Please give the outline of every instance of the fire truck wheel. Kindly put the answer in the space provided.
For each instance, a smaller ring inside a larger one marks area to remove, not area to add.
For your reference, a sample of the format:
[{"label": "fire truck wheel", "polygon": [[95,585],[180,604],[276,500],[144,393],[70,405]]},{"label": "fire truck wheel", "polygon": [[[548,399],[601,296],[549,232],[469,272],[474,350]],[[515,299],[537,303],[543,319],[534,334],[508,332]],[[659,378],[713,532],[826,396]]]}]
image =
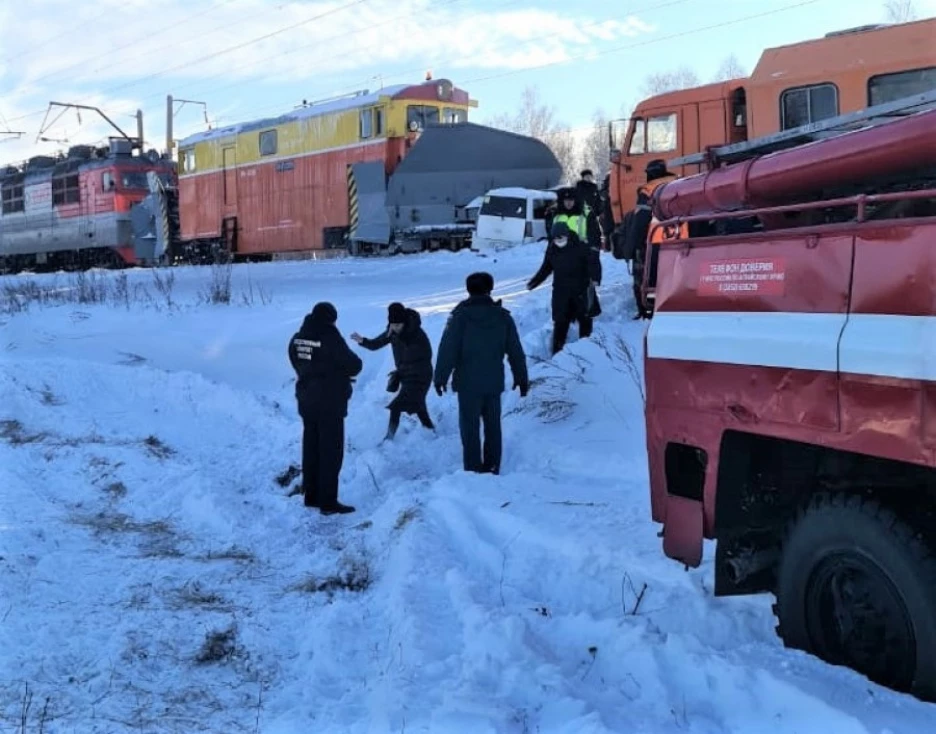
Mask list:
[{"label": "fire truck wheel", "polygon": [[776,584],[778,633],[787,647],[804,650],[832,664],[849,666],[881,685],[936,701],[936,556],[917,532],[890,510],[867,498],[840,494],[818,494],[794,521],[784,544]]}]

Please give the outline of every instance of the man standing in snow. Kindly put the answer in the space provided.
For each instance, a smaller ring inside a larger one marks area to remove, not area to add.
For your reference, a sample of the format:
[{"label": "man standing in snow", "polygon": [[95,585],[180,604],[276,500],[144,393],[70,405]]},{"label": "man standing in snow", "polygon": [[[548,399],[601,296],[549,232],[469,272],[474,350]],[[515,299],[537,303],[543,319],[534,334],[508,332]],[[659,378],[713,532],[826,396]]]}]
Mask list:
[{"label": "man standing in snow", "polygon": [[297,375],[296,392],[299,413],[303,421],[302,476],[305,506],[319,508],[322,515],[352,513],[355,508],[338,502],[339,478],[344,456],[344,423],[351,394],[353,378],[361,372],[363,365],[361,360],[349,347],[336,327],[337,311],[331,303],[319,302],[305,318],[300,330],[289,341],[288,356]]},{"label": "man standing in snow", "polygon": [[390,418],[386,440],[392,440],[398,428],[402,413],[415,414],[425,428],[435,430],[427,409],[426,396],[432,383],[433,376],[431,343],[421,326],[421,318],[417,311],[405,308],[401,303],[393,302],[388,308],[388,326],[384,333],[373,339],[368,339],[355,332],[350,336],[357,344],[373,352],[391,344],[395,367],[388,384],[388,392],[396,392],[399,388],[399,393],[389,404]]},{"label": "man standing in snow", "polygon": [[551,304],[552,318],[554,323],[552,353],[556,354],[564,347],[571,324],[575,320],[578,324],[580,338],[586,338],[592,334],[593,325],[588,306],[588,286],[594,279],[594,260],[584,242],[562,222],[554,224],[541,266],[527,284],[529,291],[537,288],[552,274],[553,280]]},{"label": "man standing in snow", "polygon": [[547,233],[551,240],[553,227],[563,223],[586,247],[590,260],[591,279],[587,286],[587,314],[591,319],[600,315],[601,309],[597,294],[597,287],[601,285],[602,271],[600,256],[600,248],[601,234],[597,216],[585,201],[585,195],[577,188],[568,187],[557,190],[558,211]]},{"label": "man standing in snow", "polygon": [[[515,389],[519,389],[521,397],[527,396],[529,386],[526,359],[511,313],[490,297],[495,283],[490,273],[480,272],[468,276],[465,283],[469,298],[459,303],[450,315],[440,342],[434,380],[437,393],[442,396],[451,375],[453,392],[458,395],[460,433],[463,449],[464,471],[499,474],[502,455],[501,414],[501,396],[505,388],[504,357],[509,361]],[[484,430],[483,452],[480,432],[482,421]]]}]

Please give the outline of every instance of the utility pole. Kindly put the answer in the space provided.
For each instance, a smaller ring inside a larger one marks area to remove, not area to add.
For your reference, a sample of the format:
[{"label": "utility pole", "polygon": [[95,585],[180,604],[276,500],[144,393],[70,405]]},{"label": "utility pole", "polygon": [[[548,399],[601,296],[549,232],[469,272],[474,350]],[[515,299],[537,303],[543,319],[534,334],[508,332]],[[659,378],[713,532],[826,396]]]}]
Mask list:
[{"label": "utility pole", "polygon": [[[174,147],[173,128],[174,118],[186,104],[200,105],[203,109],[204,120],[209,130],[210,124],[207,113],[207,103],[202,101],[189,100],[185,99],[176,99],[171,95],[167,95],[166,116],[166,148],[171,160]],[[175,106],[176,103],[180,103],[177,109]]]}]

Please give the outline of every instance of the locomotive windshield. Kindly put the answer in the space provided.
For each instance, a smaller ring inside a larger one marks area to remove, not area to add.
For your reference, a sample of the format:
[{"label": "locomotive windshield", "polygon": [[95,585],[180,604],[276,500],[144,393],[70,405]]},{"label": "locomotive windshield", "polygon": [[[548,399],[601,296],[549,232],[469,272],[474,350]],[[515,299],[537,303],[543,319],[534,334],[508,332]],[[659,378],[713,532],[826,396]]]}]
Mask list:
[{"label": "locomotive windshield", "polygon": [[122,189],[147,189],[148,187],[147,176],[145,172],[124,172],[120,174],[120,185]]},{"label": "locomotive windshield", "polygon": [[416,129],[424,129],[430,124],[438,124],[440,120],[439,108],[422,105],[411,105],[407,107],[407,129],[411,130]]}]

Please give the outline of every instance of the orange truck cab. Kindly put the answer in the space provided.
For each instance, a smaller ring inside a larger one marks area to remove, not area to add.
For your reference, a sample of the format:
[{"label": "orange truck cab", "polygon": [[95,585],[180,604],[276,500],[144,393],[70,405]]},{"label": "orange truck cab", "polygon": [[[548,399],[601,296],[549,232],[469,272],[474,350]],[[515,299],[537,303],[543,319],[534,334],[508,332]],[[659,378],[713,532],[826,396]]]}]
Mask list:
[{"label": "orange truck cab", "polygon": [[706,160],[691,157],[712,147],[742,142],[817,122],[936,88],[936,18],[893,25],[866,26],[828,34],[821,38],[765,50],[750,77],[721,82],[662,94],[640,101],[629,119],[613,121],[609,127],[611,154],[609,201],[615,226],[620,225],[625,214],[635,206],[637,188],[646,181],[644,169],[652,159],[665,159],[676,176],[689,176],[708,169]]}]

